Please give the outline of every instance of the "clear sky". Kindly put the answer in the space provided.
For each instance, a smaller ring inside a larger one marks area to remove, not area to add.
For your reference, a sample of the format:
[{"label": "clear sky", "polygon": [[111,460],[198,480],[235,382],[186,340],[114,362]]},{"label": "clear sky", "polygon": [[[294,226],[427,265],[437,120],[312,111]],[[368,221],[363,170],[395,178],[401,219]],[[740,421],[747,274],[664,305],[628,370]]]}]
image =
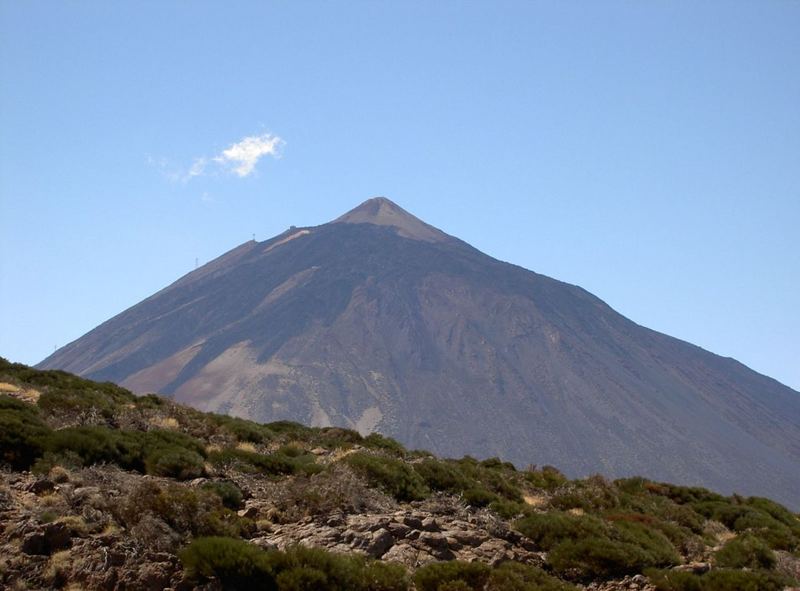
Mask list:
[{"label": "clear sky", "polygon": [[0,356],[31,364],[194,268],[254,236],[262,241],[292,226],[327,222],[371,196],[384,195],[430,223],[496,257],[584,287],[635,321],[731,357],[800,390],[800,1],[484,1],[210,2],[0,1]]}]

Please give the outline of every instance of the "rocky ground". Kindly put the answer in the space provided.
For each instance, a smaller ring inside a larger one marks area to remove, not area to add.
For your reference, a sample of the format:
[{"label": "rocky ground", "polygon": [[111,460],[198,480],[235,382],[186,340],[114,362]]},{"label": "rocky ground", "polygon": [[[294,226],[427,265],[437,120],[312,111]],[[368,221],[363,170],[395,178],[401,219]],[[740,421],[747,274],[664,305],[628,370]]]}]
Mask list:
[{"label": "rocky ground", "polygon": [[23,590],[68,589],[208,591],[261,588],[283,591],[575,591],[782,591],[800,581],[800,518],[782,506],[765,498],[720,495],[708,490],[634,478],[611,481],[599,476],[571,481],[553,467],[519,469],[497,459],[440,459],[426,452],[407,450],[391,439],[338,428],[313,429],[285,421],[266,425],[196,411],[155,396],[138,397],[111,384],[98,384],[60,372],[42,372],[0,360],[0,589]]},{"label": "rocky ground", "polygon": [[[164,590],[216,589],[215,583],[200,584],[186,579],[176,551],[181,539],[161,518],[147,514],[129,531],[115,517],[130,509],[130,492],[146,484],[172,484],[168,479],[132,474],[108,465],[75,471],[55,470],[47,478],[29,473],[4,472],[0,481],[0,577],[7,589],[43,589]],[[406,504],[392,503],[388,496],[378,500],[387,511],[354,514],[336,513],[279,523],[279,510],[270,498],[255,496],[247,500],[238,515],[258,523],[249,542],[264,549],[284,549],[299,544],[344,553],[355,553],[404,565],[412,572],[427,563],[452,560],[480,561],[494,566],[508,560],[543,567],[546,555],[536,549],[536,545],[489,510],[467,507],[456,498],[445,496]],[[646,577],[639,575],[590,585],[585,588],[600,591],[634,590],[653,591]],[[188,488],[200,487],[207,479],[198,479],[184,484]],[[268,491],[275,483],[264,483]],[[242,478],[252,483],[253,477]]]}]

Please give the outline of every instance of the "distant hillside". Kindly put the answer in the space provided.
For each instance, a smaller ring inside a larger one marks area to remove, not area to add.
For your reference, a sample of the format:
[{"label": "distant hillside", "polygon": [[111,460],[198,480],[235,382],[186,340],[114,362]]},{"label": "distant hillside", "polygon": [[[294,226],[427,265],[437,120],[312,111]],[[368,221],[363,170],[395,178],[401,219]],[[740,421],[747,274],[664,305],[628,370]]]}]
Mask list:
[{"label": "distant hillside", "polygon": [[501,456],[522,468],[529,463],[551,463],[575,477],[598,471],[611,476],[641,474],[651,478],[712,487],[723,491],[771,496],[794,507],[800,507],[800,394],[738,363],[633,323],[584,290],[494,259],[418,219],[385,198],[369,200],[333,222],[315,227],[293,228],[268,241],[245,243],[108,321],[41,362],[40,368],[61,368],[98,380],[111,380],[140,393],[157,391],[196,408],[264,421],[287,419],[320,426],[340,426],[392,436],[411,447],[423,447],[445,455]]},{"label": "distant hillside", "polygon": [[636,477],[611,481],[598,476],[570,481],[553,466],[520,470],[498,459],[440,459],[424,451],[408,451],[392,439],[339,428],[311,428],[288,422],[264,424],[198,411],[155,396],[137,397],[120,387],[88,381],[63,372],[39,371],[0,359],[0,498],[0,587],[12,589],[239,589],[383,591],[577,591],[578,587],[606,591],[688,591],[781,590],[800,578],[800,518],[767,498],[718,495],[708,490],[660,483]]}]

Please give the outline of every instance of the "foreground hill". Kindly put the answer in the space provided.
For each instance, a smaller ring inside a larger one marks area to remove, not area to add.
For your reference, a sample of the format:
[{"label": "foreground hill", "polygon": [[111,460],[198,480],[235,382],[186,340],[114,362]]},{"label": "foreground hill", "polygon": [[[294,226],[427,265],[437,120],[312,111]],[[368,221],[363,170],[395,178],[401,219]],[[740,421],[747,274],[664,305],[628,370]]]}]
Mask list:
[{"label": "foreground hill", "polygon": [[520,469],[499,460],[442,460],[426,452],[407,450],[391,439],[338,428],[310,428],[288,422],[262,424],[198,411],[155,396],[137,397],[117,386],[87,381],[62,372],[44,372],[0,360],[0,459],[7,469],[0,473],[0,587],[15,589],[231,589],[417,591],[566,591],[574,589],[672,591],[781,590],[800,578],[800,519],[782,506],[764,498],[720,495],[705,489],[684,487],[637,478],[568,480],[553,467]]},{"label": "foreground hill", "polygon": [[443,455],[501,456],[521,467],[533,462],[553,463],[575,477],[598,471],[615,476],[642,474],[652,478],[771,497],[800,508],[800,394],[733,361],[634,324],[582,289],[493,259],[414,217],[386,199],[373,199],[333,222],[317,227],[293,228],[269,241],[245,243],[112,319],[44,360],[40,367],[64,369],[94,379],[114,381],[139,393],[158,392],[197,408],[263,421],[294,420],[317,426],[348,426],[364,434],[375,431]]}]

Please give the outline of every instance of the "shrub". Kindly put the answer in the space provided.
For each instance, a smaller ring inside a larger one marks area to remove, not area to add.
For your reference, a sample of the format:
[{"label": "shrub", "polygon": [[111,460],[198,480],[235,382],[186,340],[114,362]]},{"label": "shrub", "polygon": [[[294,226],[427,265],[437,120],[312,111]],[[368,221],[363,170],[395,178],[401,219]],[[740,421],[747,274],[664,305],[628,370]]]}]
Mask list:
[{"label": "shrub", "polygon": [[[417,570],[414,579],[418,591],[441,591],[445,589],[455,589],[464,588],[476,591],[482,590],[488,581],[490,574],[490,569],[487,565],[477,562],[470,563],[458,561],[450,561],[448,562],[435,562],[426,565]],[[448,585],[456,582],[464,583],[460,586]]]},{"label": "shrub", "polygon": [[420,568],[413,578],[418,591],[479,591],[566,591],[575,590],[573,586],[562,582],[538,568],[513,562],[503,563],[493,569],[482,563],[477,562],[469,563],[457,561],[431,563]]},{"label": "shrub", "polygon": [[40,418],[37,409],[33,406],[4,395],[0,395],[0,464],[9,464],[13,470],[27,470],[44,453],[46,440],[51,431]]},{"label": "shrub", "polygon": [[314,432],[312,428],[306,427],[296,422],[283,420],[270,423],[264,425],[271,434],[285,437],[287,439],[302,441],[310,440]]},{"label": "shrub", "polygon": [[561,542],[587,537],[603,537],[605,530],[603,522],[592,516],[577,516],[555,511],[553,512],[532,514],[521,519],[514,523],[514,527],[520,532],[532,540],[540,548],[545,551],[549,551]]},{"label": "shrub", "polygon": [[644,572],[658,591],[780,591],[791,582],[774,573],[759,571],[746,571],[723,569],[715,569],[701,575],[670,570],[661,570],[649,569]]},{"label": "shrub", "polygon": [[483,507],[487,506],[498,499],[497,495],[494,494],[480,486],[475,486],[464,491],[462,496],[465,503],[472,506],[479,507]]},{"label": "shrub", "polygon": [[175,478],[183,480],[195,478],[204,475],[204,464],[202,456],[192,451],[178,447],[159,447],[150,452],[145,459],[145,467],[148,474]]},{"label": "shrub", "polygon": [[417,463],[413,464],[413,469],[420,475],[427,485],[433,490],[457,493],[476,485],[476,483],[465,477],[456,464],[432,458],[431,458]]},{"label": "shrub", "polygon": [[587,538],[574,541],[565,541],[558,545],[549,553],[548,560],[553,568],[563,576],[584,580],[601,578],[606,579],[640,572],[642,567],[651,565],[646,554],[639,548],[633,545],[613,541],[607,538]]},{"label": "shrub", "polygon": [[768,569],[773,568],[777,560],[767,544],[755,536],[746,534],[728,541],[715,555],[715,561],[718,566],[735,568]]},{"label": "shrub", "polygon": [[378,561],[371,561],[367,563],[364,572],[364,591],[406,591],[409,586],[409,577],[404,567],[398,564]]},{"label": "shrub", "polygon": [[275,476],[295,473],[300,466],[294,459],[279,453],[273,454],[261,454],[239,449],[227,448],[221,451],[210,454],[209,459],[212,464],[251,473],[258,473]]},{"label": "shrub", "polygon": [[516,527],[550,553],[548,559],[553,568],[565,576],[581,579],[607,578],[640,572],[643,567],[662,566],[678,563],[679,557],[668,539],[659,531],[640,523],[625,521],[607,524],[594,517],[551,513],[531,515],[517,522]]},{"label": "shrub", "polygon": [[202,485],[202,489],[212,492],[219,497],[225,507],[232,510],[236,510],[240,508],[243,500],[243,495],[241,490],[235,483],[228,481],[216,481],[214,482],[208,482]]},{"label": "shrub", "polygon": [[196,538],[179,556],[190,578],[204,580],[216,578],[225,589],[268,589],[284,591],[310,591],[314,590],[339,591],[407,591],[408,579],[403,566],[368,561],[359,556],[334,554],[320,549],[300,547],[289,548],[284,552],[266,552],[243,541],[218,537]]},{"label": "shrub", "polygon": [[421,500],[427,496],[428,491],[423,480],[416,471],[401,461],[392,458],[362,453],[355,453],[347,456],[343,459],[353,470],[362,475],[372,484],[378,486],[398,500],[403,501]]},{"label": "shrub", "polygon": [[746,504],[770,515],[772,517],[790,528],[796,535],[800,535],[800,518],[781,505],[769,499],[758,497],[751,497],[746,500]]},{"label": "shrub", "polygon": [[490,469],[494,469],[507,470],[512,472],[516,472],[516,468],[513,463],[509,462],[505,462],[501,460],[497,457],[491,457],[480,462],[481,466]]},{"label": "shrub", "polygon": [[247,520],[241,519],[234,513],[223,506],[221,498],[211,491],[200,489],[192,489],[171,483],[163,485],[153,481],[143,481],[128,494],[114,510],[119,521],[128,528],[133,527],[148,513],[160,519],[176,532],[182,535],[207,536],[222,536],[237,537],[247,533],[253,525]]},{"label": "shrub", "polygon": [[575,590],[574,586],[564,583],[549,575],[539,568],[514,562],[505,562],[492,570],[485,591],[566,591]]},{"label": "shrub", "polygon": [[648,566],[662,566],[679,563],[680,559],[673,545],[663,533],[654,527],[650,527],[642,523],[622,521],[613,524],[612,538],[621,542],[635,546],[645,552],[645,560]]},{"label": "shrub", "polygon": [[539,469],[532,467],[528,470],[524,472],[524,477],[526,481],[534,487],[549,490],[554,490],[566,482],[567,479],[559,470],[552,466],[547,465]]},{"label": "shrub", "polygon": [[393,439],[384,436],[376,432],[371,433],[362,440],[361,444],[365,447],[379,450],[401,457],[405,456],[406,452],[405,448],[400,443]]},{"label": "shrub", "polygon": [[99,463],[113,463],[125,469],[141,471],[156,475],[184,479],[197,477],[204,473],[203,462],[204,448],[198,440],[182,433],[163,430],[155,430],[147,432],[118,430],[99,426],[84,426],[64,429],[51,432],[46,441],[47,451],[54,456],[69,456],[78,458],[81,465],[87,466]]},{"label": "shrub", "polygon": [[232,436],[238,441],[259,444],[270,440],[273,435],[271,431],[263,425],[247,420],[226,415],[210,414],[208,416],[213,423]]},{"label": "shrub", "polygon": [[179,556],[189,578],[202,580],[216,578],[225,589],[242,590],[251,589],[256,581],[261,589],[278,590],[268,553],[244,541],[221,537],[196,538],[187,548],[180,552]]},{"label": "shrub", "polygon": [[331,553],[320,549],[295,546],[283,552],[271,553],[271,560],[280,591],[310,591],[320,589],[328,591],[405,591],[408,585],[405,570],[400,566],[366,561],[363,557]]},{"label": "shrub", "polygon": [[[771,502],[765,503],[761,500],[755,499],[749,503],[742,502],[740,498],[734,497],[730,499],[707,501],[696,503],[693,508],[706,517],[719,521],[736,532],[751,532],[766,541],[771,548],[792,551],[800,547],[800,521],[795,520],[794,529],[782,520],[792,523],[791,518],[778,509],[780,506]],[[770,512],[778,514],[782,519],[776,519]]]},{"label": "shrub", "polygon": [[276,452],[277,455],[282,455],[291,458],[296,458],[301,456],[305,454],[305,450],[300,446],[296,444],[287,444],[280,447]]},{"label": "shrub", "polygon": [[499,499],[489,504],[489,508],[499,515],[501,517],[505,519],[512,519],[521,515],[527,511],[527,506],[523,504],[503,499]]},{"label": "shrub", "polygon": [[164,407],[167,403],[165,399],[153,393],[149,393],[137,397],[135,401],[135,406],[142,408],[156,409]]},{"label": "shrub", "polygon": [[517,502],[522,502],[522,495],[517,482],[518,476],[513,465],[491,460],[480,462],[466,455],[465,458],[452,462],[470,483],[470,488],[482,488],[501,497]]},{"label": "shrub", "polygon": [[139,437],[124,431],[113,430],[106,427],[90,426],[83,426],[53,431],[48,438],[46,445],[47,450],[54,455],[69,453],[74,454],[78,457],[83,465],[90,465],[100,463],[114,463],[125,469],[133,469],[144,471],[141,441]]},{"label": "shrub", "polygon": [[114,416],[115,412],[124,406],[135,402],[136,398],[130,391],[108,382],[104,383],[93,382],[62,371],[39,371],[31,369],[23,379],[28,383],[43,390],[37,404],[46,415],[52,416],[75,415],[85,411],[95,410],[101,416],[108,419]]},{"label": "shrub", "polygon": [[619,492],[614,485],[610,483],[600,476],[593,476],[581,481],[571,481],[558,488],[550,500],[550,504],[555,508],[563,510],[577,508],[587,511],[609,510],[620,506]]}]

